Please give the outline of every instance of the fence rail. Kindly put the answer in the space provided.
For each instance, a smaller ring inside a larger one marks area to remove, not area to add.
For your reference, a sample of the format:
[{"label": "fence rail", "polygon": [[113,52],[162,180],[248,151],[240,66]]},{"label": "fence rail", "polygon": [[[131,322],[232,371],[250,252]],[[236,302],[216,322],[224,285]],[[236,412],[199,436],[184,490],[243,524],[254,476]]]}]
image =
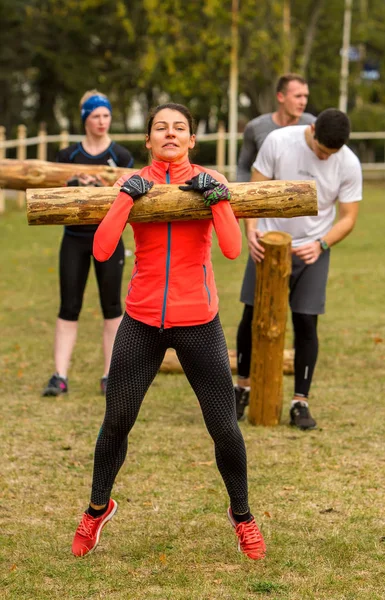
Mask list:
[{"label": "fence rail", "polygon": [[[18,125],[16,139],[7,140],[5,127],[0,126],[0,159],[6,158],[6,150],[16,148],[16,155],[18,160],[25,160],[27,146],[37,146],[36,157],[41,160],[47,160],[47,147],[49,143],[59,144],[60,150],[66,147],[71,143],[82,141],[85,136],[69,134],[65,129],[56,135],[48,135],[44,126],[40,127],[37,136],[27,138],[27,128],[23,125]],[[228,144],[231,134],[225,130],[224,123],[219,123],[217,132],[208,134],[198,134],[197,139],[200,143],[216,141],[216,164],[211,166],[224,174],[232,181],[235,177],[236,165],[230,164]],[[349,140],[384,140],[384,162],[362,162],[362,168],[364,172],[385,176],[385,132],[352,132]],[[110,134],[111,139],[118,142],[143,141],[145,133]],[[5,211],[4,191],[0,189],[0,213]],[[17,192],[17,202],[20,207],[24,205],[24,192]],[[238,133],[237,140],[242,140],[244,134]]]}]

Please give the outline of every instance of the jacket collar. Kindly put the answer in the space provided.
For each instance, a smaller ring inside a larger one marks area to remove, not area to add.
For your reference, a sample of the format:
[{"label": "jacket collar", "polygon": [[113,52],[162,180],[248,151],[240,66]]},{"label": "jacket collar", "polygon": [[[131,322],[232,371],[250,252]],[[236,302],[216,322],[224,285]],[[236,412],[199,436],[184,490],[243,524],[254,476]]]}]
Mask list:
[{"label": "jacket collar", "polygon": [[188,158],[187,158],[181,162],[175,163],[160,161],[153,159],[151,165],[151,170],[155,177],[164,180],[166,179],[166,174],[168,171],[170,178],[170,183],[183,183],[192,176],[193,168]]}]

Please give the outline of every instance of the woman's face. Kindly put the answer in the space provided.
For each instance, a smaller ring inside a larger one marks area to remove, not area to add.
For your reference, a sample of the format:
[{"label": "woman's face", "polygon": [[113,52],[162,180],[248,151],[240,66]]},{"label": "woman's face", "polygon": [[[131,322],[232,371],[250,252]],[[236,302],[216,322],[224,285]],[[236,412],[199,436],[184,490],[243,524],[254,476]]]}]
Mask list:
[{"label": "woman's face", "polygon": [[150,135],[146,137],[146,148],[151,150],[153,158],[169,162],[179,162],[188,157],[188,151],[195,146],[195,135],[190,134],[188,119],[179,111],[166,108],[158,112],[153,119]]},{"label": "woman's face", "polygon": [[108,133],[110,127],[111,121],[111,114],[109,110],[103,107],[98,107],[90,113],[85,122],[85,129],[86,133],[95,136],[102,136]]}]

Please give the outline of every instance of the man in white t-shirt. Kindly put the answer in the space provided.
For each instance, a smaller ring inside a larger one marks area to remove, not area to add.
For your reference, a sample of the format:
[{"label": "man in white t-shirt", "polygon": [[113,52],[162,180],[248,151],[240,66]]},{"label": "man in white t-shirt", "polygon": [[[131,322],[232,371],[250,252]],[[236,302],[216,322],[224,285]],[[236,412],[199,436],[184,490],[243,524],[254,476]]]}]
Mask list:
[{"label": "man in white t-shirt", "polygon": [[[292,269],[289,298],[294,332],[295,360],[295,379],[294,392],[290,414],[290,424],[301,429],[313,429],[317,425],[310,413],[307,401],[318,352],[317,321],[318,315],[325,312],[326,288],[331,247],[346,237],[353,229],[357,219],[359,202],[362,198],[362,172],[358,157],[346,146],[350,133],[349,119],[343,112],[336,109],[327,109],[320,114],[315,123],[305,126],[286,127],[272,132],[266,138],[253,165],[251,181],[282,180],[314,180],[317,186],[318,206],[318,215],[292,218],[270,218],[257,220],[247,219],[246,228],[250,254],[241,292],[241,300],[249,309],[248,323],[239,324],[245,340],[242,355],[238,357],[238,370],[241,363],[243,370],[243,377],[238,376],[238,386],[248,389],[251,381],[245,374],[250,363],[251,351],[251,324],[255,285],[255,263],[263,260],[264,250],[258,241],[266,231],[276,230],[288,232],[292,237]],[[338,217],[334,223],[338,201]]]}]

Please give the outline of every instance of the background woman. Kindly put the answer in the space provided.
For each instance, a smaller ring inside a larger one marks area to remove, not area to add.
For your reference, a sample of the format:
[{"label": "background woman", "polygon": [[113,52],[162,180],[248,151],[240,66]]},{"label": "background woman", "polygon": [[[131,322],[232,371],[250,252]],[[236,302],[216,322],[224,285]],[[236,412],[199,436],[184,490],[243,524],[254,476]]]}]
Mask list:
[{"label": "background woman", "polygon": [[[55,330],[54,356],[56,373],[50,378],[42,396],[56,396],[68,391],[67,375],[78,332],[78,320],[81,309],[92,256],[93,240],[97,225],[65,226],[60,252],[60,292],[61,302]],[[57,157],[58,162],[83,164],[106,165],[128,168],[133,167],[133,158],[128,150],[112,141],[109,135],[111,120],[111,105],[107,97],[96,90],[86,91],[80,101],[81,115],[85,130],[85,136],[83,141],[60,151]],[[101,392],[105,393],[114,339],[120,322],[122,313],[121,300],[121,286],[124,263],[124,246],[120,237],[115,250],[106,262],[101,263],[94,259],[94,266],[98,286],[100,302],[104,318],[103,335],[104,369],[103,376],[100,381]],[[68,182],[68,185],[103,185],[99,178],[81,174]]]},{"label": "background woman", "polygon": [[194,190],[202,194],[205,204],[211,207],[212,219],[173,222],[133,223],[136,260],[126,299],[126,311],[115,340],[107,391],[105,417],[96,443],[91,501],[78,527],[73,541],[72,552],[77,556],[83,556],[96,547],[103,527],[116,512],[117,503],[109,497],[115,478],[126,457],[128,435],[136,420],[142,401],[162,362],[167,348],[174,348],[200,404],[206,426],[214,442],[216,461],[230,497],[228,516],[238,536],[240,549],[252,559],[264,558],[265,545],[248,505],[246,454],[244,441],[236,419],[235,399],[227,347],[218,314],[218,301],[211,261],[212,228],[215,228],[221,250],[226,257],[234,260],[241,252],[241,233],[229,202],[230,194],[224,177],[218,173],[190,163],[188,154],[195,144],[192,118],[187,108],[177,104],[166,104],[156,108],[149,118],[145,145],[152,153],[152,163],[126,181],[122,177],[117,183],[122,189],[94,236],[94,256],[99,260],[108,260],[117,245],[135,200],[149,191],[154,183],[186,183],[180,190]]}]

